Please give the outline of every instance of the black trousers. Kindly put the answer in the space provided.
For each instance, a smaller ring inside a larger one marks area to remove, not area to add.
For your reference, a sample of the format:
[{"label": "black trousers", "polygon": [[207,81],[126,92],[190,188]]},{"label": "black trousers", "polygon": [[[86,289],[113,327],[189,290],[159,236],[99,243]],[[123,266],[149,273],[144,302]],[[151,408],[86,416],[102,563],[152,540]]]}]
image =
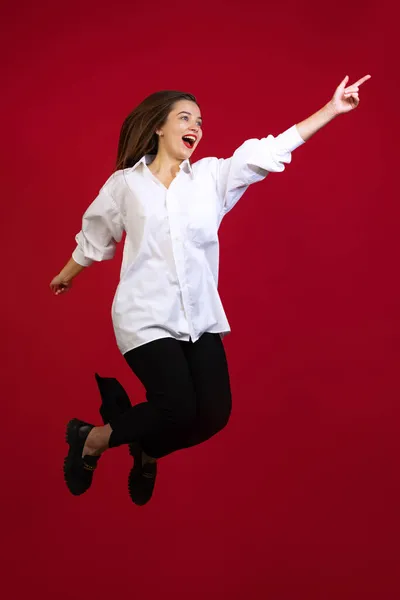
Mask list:
[{"label": "black trousers", "polygon": [[181,342],[171,338],[159,339],[139,347],[123,355],[130,367],[145,387],[147,401],[133,406],[129,410],[113,420],[109,446],[113,447],[133,442],[139,442],[145,453],[155,458],[160,458],[177,450],[194,446],[208,439],[225,427],[229,419],[231,411],[231,393],[228,369],[225,352],[221,338],[218,334],[205,333],[195,342]]}]

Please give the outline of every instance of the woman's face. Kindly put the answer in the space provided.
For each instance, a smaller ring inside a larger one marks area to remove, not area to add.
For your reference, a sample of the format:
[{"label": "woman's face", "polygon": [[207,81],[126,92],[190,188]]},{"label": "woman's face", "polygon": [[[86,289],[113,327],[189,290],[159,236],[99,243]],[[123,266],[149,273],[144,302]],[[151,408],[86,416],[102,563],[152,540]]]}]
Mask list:
[{"label": "woman's face", "polygon": [[186,100],[179,100],[175,104],[164,125],[157,130],[159,137],[159,148],[166,151],[172,157],[179,160],[189,159],[199,143],[202,137],[202,121],[199,107],[193,102]]}]

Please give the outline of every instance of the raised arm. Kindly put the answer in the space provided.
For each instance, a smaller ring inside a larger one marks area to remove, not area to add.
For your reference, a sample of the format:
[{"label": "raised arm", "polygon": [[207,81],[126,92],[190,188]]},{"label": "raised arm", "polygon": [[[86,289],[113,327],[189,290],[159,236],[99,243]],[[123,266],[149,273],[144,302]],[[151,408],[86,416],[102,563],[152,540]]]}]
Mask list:
[{"label": "raised arm", "polygon": [[297,124],[296,127],[302,139],[305,141],[309,140],[315,133],[339,115],[347,113],[355,109],[359,103],[359,88],[364,82],[371,78],[371,75],[366,75],[351,85],[346,88],[349,78],[347,75],[337,88],[331,100],[318,111],[309,117]]},{"label": "raised arm", "polygon": [[337,116],[354,110],[359,105],[359,87],[372,76],[367,75],[346,88],[349,79],[347,75],[339,85],[330,101],[317,112],[275,137],[271,134],[264,138],[247,140],[236,150],[230,159],[219,159],[216,178],[221,217],[233,208],[249,185],[263,180],[270,173],[282,172],[291,161],[292,152],[307,141],[320,129],[327,124]]}]

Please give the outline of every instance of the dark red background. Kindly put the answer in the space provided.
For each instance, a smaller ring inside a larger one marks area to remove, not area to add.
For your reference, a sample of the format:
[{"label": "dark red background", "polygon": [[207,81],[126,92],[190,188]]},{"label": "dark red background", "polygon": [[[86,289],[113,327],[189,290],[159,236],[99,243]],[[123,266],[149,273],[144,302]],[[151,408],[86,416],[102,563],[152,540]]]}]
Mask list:
[{"label": "dark red background", "polygon": [[[395,78],[396,17],[394,3],[295,3],[206,2],[199,3],[123,2],[13,3],[2,7],[2,212],[2,434],[2,590],[6,598],[80,599],[95,598],[278,600],[393,600],[399,598],[399,399],[400,301],[398,233],[400,212],[395,187],[398,147],[398,97]],[[121,247],[115,261],[92,267],[77,279],[72,292],[58,299],[50,294],[49,282],[70,257],[83,212],[112,171],[121,121],[148,93],[172,87],[197,94],[204,118],[204,136],[197,158],[207,155],[226,157],[247,138],[277,134],[321,108],[347,73],[352,82],[369,72],[373,78],[362,86],[359,109],[338,119],[293,154],[292,165],[249,190],[221,227],[221,294],[234,332],[226,340],[234,399],[233,415],[228,429],[205,445],[167,457],[161,464],[155,497],[144,509],[133,506],[126,492],[126,478],[130,464],[125,447],[106,454],[90,491],[81,499],[69,496],[62,478],[65,422],[74,416],[97,422],[98,396],[92,372],[119,377],[136,402],[144,394],[116,349],[110,317],[111,302],[118,279]]]}]

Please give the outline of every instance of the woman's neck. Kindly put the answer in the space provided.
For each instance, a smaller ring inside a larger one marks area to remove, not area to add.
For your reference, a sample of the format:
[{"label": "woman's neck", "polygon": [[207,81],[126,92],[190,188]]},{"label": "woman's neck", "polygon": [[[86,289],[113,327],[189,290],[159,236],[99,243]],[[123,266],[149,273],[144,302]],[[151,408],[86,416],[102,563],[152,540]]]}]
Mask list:
[{"label": "woman's neck", "polygon": [[149,166],[150,171],[155,175],[160,177],[175,177],[179,171],[180,166],[183,161],[172,157],[161,152],[158,152],[155,158]]}]

